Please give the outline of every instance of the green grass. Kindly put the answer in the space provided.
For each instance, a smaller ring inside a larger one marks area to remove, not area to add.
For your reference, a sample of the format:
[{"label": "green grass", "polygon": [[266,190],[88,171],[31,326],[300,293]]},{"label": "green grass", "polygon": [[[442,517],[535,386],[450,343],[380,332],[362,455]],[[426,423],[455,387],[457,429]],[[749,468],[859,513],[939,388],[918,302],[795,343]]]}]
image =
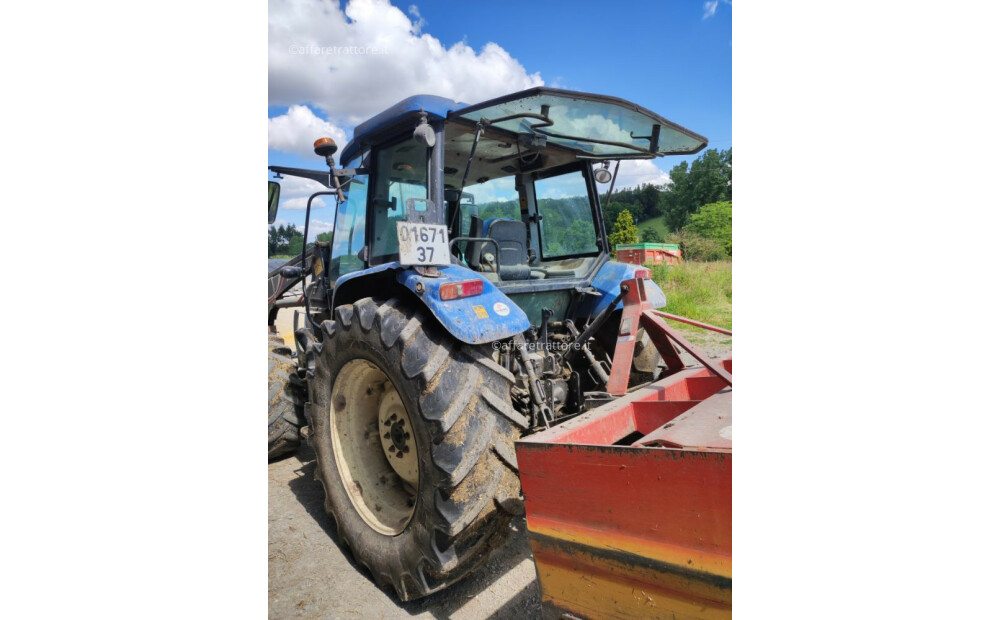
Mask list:
[{"label": "green grass", "polygon": [[657,231],[663,239],[667,239],[670,233],[669,229],[663,220],[663,216],[659,216],[637,223],[637,227],[639,230],[639,239],[642,240],[642,231],[648,229],[653,229]]},{"label": "green grass", "polygon": [[[678,265],[660,265],[652,267],[652,278],[663,290],[667,299],[667,305],[663,311],[731,330],[732,326],[732,263],[728,261],[710,262],[698,262],[686,261]],[[702,329],[671,321],[671,325],[679,327],[688,332],[705,333]]]}]

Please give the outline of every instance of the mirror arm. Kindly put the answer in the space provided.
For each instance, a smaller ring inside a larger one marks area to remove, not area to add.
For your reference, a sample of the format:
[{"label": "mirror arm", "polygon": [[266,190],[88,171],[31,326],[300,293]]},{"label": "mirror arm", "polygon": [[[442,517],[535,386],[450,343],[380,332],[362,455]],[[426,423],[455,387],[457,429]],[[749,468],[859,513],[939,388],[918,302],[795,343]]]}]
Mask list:
[{"label": "mirror arm", "polygon": [[610,186],[605,200],[606,204],[606,208],[610,208],[610,202],[611,198],[614,188],[621,161],[622,160],[618,160],[612,177]]},{"label": "mirror arm", "polygon": [[[338,177],[351,177],[357,175],[366,175],[369,171],[365,168],[338,169],[331,171],[321,171],[288,167],[280,166],[269,166],[268,169],[278,175],[282,175],[293,176],[310,179],[320,183],[330,189],[335,189],[339,180]],[[340,184],[341,189],[346,187],[347,183]]]}]

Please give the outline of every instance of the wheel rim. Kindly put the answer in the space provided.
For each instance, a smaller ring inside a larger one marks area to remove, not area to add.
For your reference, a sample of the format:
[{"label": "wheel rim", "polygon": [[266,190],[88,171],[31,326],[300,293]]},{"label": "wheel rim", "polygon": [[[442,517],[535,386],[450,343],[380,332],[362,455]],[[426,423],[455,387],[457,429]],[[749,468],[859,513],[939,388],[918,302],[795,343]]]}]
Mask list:
[{"label": "wheel rim", "polygon": [[370,361],[358,359],[347,363],[338,374],[333,386],[330,409],[330,429],[337,467],[346,492],[358,513],[376,531],[389,535],[398,534],[405,528],[413,514],[419,482],[419,465],[413,428],[405,406],[396,389],[385,373]]}]

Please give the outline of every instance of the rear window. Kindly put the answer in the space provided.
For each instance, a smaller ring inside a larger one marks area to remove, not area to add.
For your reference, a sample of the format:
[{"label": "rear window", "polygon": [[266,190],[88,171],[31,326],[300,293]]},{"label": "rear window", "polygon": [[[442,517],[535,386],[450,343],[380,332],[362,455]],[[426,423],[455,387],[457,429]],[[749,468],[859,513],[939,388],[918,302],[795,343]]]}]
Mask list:
[{"label": "rear window", "polygon": [[518,192],[515,186],[515,179],[512,175],[469,186],[464,189],[461,206],[462,218],[462,234],[468,234],[471,226],[471,216],[475,215],[484,221],[488,219],[501,217],[521,220]]},{"label": "rear window", "polygon": [[[398,241],[396,233],[396,221],[406,221],[406,201],[410,198],[427,199],[427,149],[411,138],[398,144],[379,150],[376,155],[376,187],[372,188],[373,193],[372,206],[373,216],[372,261],[378,263],[385,262],[398,253]],[[425,208],[422,202],[417,208]]]}]

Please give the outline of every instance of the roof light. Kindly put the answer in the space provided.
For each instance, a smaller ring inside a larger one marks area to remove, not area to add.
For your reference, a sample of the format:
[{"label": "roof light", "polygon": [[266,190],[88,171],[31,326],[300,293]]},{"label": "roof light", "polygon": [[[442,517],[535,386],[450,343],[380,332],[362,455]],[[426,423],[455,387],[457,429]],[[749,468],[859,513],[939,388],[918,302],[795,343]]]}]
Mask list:
[{"label": "roof light", "polygon": [[469,297],[482,294],[484,287],[483,280],[479,279],[469,280],[444,284],[439,288],[439,296],[441,300],[446,301],[461,298]]},{"label": "roof light", "polygon": [[314,141],[314,152],[318,155],[323,157],[334,154],[338,148],[334,140],[328,137],[322,137]]}]

